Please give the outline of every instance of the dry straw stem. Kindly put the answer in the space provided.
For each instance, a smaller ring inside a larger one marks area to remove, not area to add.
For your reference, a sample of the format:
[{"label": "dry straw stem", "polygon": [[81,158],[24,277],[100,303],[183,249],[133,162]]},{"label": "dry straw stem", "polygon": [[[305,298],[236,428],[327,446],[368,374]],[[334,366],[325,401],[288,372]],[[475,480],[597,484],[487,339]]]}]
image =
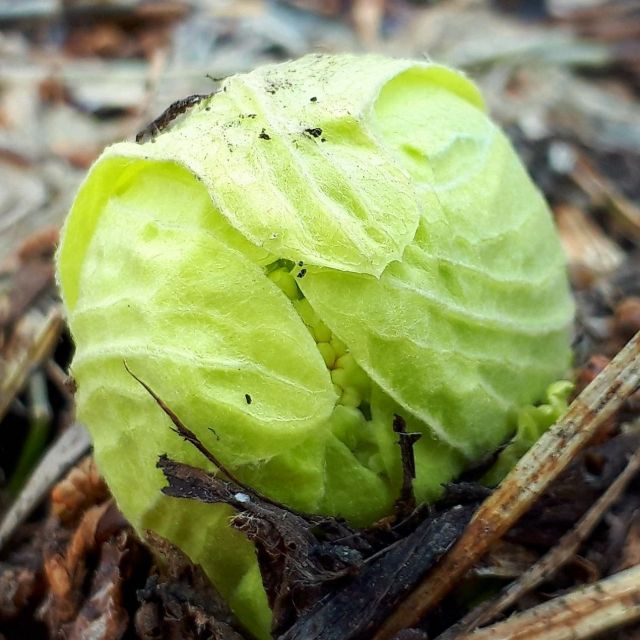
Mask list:
[{"label": "dry straw stem", "polygon": [[619,408],[625,399],[640,386],[640,335],[639,331],[610,363],[574,401],[565,415],[541,437],[534,447],[525,455],[489,498],[482,504],[454,547],[397,608],[377,632],[373,640],[388,640],[402,629],[414,626],[457,584],[462,577],[489,549],[535,502],[550,484],[568,465],[577,453],[593,436],[599,426]]},{"label": "dry straw stem", "polygon": [[63,327],[63,316],[60,304],[54,304],[45,315],[38,309],[31,309],[21,318],[16,327],[13,338],[18,346],[17,352],[5,365],[5,374],[0,379],[0,420],[5,415],[15,397],[25,385],[27,379],[33,368],[40,365],[52,352],[58,340]]},{"label": "dry straw stem", "polygon": [[618,477],[595,503],[572,530],[562,537],[558,544],[538,561],[517,580],[504,589],[496,599],[479,606],[468,614],[462,621],[439,636],[437,640],[462,640],[464,632],[489,622],[542,582],[548,580],[567,562],[573,557],[582,542],[588,537],[600,520],[625,490],[629,483],[640,469],[640,448],[632,454],[626,467]]},{"label": "dry straw stem", "polygon": [[490,627],[459,637],[459,640],[585,640],[634,621],[640,618],[640,564],[603,580],[547,602]]}]

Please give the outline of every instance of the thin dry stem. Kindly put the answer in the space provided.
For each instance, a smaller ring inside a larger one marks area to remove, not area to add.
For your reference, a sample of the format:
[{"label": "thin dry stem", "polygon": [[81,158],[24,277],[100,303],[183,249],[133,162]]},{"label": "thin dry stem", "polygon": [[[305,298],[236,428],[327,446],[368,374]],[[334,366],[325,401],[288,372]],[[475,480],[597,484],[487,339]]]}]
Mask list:
[{"label": "thin dry stem", "polygon": [[373,640],[388,640],[401,630],[413,626],[455,586],[459,580],[489,549],[535,502],[551,483],[568,465],[580,449],[587,444],[602,423],[618,409],[626,398],[640,386],[640,331],[632,339],[571,405],[567,413],[549,430],[540,439],[522,459],[494,492],[480,507],[455,546],[396,609],[377,632]]},{"label": "thin dry stem", "polygon": [[603,516],[617,500],[640,469],[640,450],[636,450],[630,458],[626,467],[572,530],[562,537],[558,544],[532,566],[516,581],[507,586],[496,599],[479,606],[468,614],[462,621],[439,636],[437,640],[461,640],[464,636],[460,635],[476,627],[486,624],[515,603],[519,599],[538,585],[549,579],[565,564],[573,557],[582,543],[590,534]]},{"label": "thin dry stem", "polygon": [[608,631],[640,619],[640,564],[594,584],[587,586],[528,610],[490,627],[461,636],[458,640],[587,640]]},{"label": "thin dry stem", "polygon": [[45,316],[39,310],[33,309],[29,310],[18,323],[15,334],[20,333],[20,338],[15,340],[21,347],[13,358],[6,365],[6,373],[3,379],[0,379],[0,420],[4,417],[14,398],[24,386],[30,372],[47,358],[53,350],[58,340],[63,327],[63,317],[61,307],[56,304],[49,310]]}]

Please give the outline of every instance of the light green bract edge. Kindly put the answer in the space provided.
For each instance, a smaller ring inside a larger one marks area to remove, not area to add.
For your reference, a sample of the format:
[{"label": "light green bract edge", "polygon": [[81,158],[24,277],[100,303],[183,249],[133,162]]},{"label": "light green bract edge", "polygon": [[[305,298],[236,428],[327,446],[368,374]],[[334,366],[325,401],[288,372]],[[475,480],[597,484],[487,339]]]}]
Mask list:
[{"label": "light green bract edge", "polygon": [[269,637],[270,615],[252,544],[228,526],[231,508],[168,498],[160,494],[165,482],[155,463],[160,454],[206,468],[204,458],[172,432],[168,418],[124,369],[124,360],[235,474],[270,496],[302,511],[342,516],[355,525],[366,525],[390,512],[401,481],[400,457],[391,426],[394,412],[404,416],[410,430],[424,433],[415,448],[417,498],[432,501],[469,463],[493,451],[513,434],[519,409],[542,399],[548,385],[564,375],[570,360],[569,335],[573,311],[562,254],[546,205],[501,131],[487,117],[477,88],[461,74],[439,65],[373,56],[313,56],[226,79],[219,93],[198,103],[150,142],[113,144],[98,159],[80,190],[64,228],[58,256],[58,275],[76,348],[72,371],[78,384],[77,411],[92,433],[97,460],[124,514],[140,532],[151,529],[175,543],[204,568],[245,626],[260,639]]}]

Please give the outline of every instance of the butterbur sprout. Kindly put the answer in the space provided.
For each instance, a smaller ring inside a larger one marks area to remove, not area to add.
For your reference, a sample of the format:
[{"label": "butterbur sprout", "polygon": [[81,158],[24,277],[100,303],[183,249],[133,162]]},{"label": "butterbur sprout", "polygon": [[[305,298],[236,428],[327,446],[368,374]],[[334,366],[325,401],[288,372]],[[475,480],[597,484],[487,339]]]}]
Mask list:
[{"label": "butterbur sprout", "polygon": [[438,498],[443,484],[508,440],[516,428],[518,410],[543,399],[548,386],[565,373],[570,361],[569,335],[573,310],[562,253],[548,209],[501,130],[488,119],[479,90],[462,74],[437,64],[372,56],[312,56],[227,78],[218,93],[192,100],[176,119],[138,143],[124,142],[106,148],[83,183],[65,225],[58,257],[58,275],[76,348],[72,371],[78,384],[77,413],[92,433],[97,461],[122,511],[139,531],[152,530],[174,542],[204,568],[246,627],[259,637],[268,637],[270,615],[253,547],[243,535],[227,526],[232,508],[166,497],[160,492],[166,481],[155,465],[160,454],[207,469],[205,458],[175,434],[166,415],[123,366],[125,361],[236,476],[266,495],[300,511],[341,516],[355,526],[367,525],[390,512],[402,481],[401,459],[392,426],[394,413],[403,416],[409,431],[424,434],[415,445],[415,493],[420,502]]}]

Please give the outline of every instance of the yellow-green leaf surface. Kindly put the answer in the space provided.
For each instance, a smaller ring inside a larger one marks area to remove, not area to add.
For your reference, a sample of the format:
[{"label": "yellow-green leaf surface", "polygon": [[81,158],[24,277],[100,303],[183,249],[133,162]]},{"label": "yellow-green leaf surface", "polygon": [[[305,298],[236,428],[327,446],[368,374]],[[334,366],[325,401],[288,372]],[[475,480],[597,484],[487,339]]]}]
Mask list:
[{"label": "yellow-green leaf surface", "polygon": [[419,419],[442,440],[474,459],[489,452],[508,436],[514,410],[541,397],[550,380],[562,375],[570,360],[568,328],[574,311],[566,279],[563,256],[544,200],[530,180],[502,132],[473,104],[453,94],[422,70],[410,70],[387,84],[377,102],[371,122],[409,173],[421,195],[422,215],[415,238],[406,248],[402,260],[391,263],[380,278],[324,268],[310,268],[300,286],[319,316],[349,346],[351,353],[383,390]]},{"label": "yellow-green leaf surface", "polygon": [[429,501],[472,460],[491,452],[514,432],[517,410],[541,399],[547,386],[563,374],[569,359],[568,334],[572,313],[561,250],[546,206],[502,133],[488,119],[476,87],[461,74],[435,64],[371,56],[312,56],[227,79],[218,93],[201,101],[148,142],[113,144],[96,162],[79,192],[63,231],[57,270],[77,351],[71,369],[78,383],[77,412],[93,434],[97,460],[123,512],[139,530],[152,529],[182,547],[209,574],[247,628],[259,637],[268,637],[269,614],[252,544],[227,525],[230,508],[167,498],[160,493],[164,480],[155,466],[160,453],[206,468],[204,458],[177,436],[157,404],[127,372],[123,363],[153,388],[191,430],[242,479],[276,499],[303,511],[340,515],[356,525],[365,525],[390,512],[401,481],[400,457],[391,426],[394,412],[404,416],[411,430],[424,434],[416,446],[417,497]]}]

